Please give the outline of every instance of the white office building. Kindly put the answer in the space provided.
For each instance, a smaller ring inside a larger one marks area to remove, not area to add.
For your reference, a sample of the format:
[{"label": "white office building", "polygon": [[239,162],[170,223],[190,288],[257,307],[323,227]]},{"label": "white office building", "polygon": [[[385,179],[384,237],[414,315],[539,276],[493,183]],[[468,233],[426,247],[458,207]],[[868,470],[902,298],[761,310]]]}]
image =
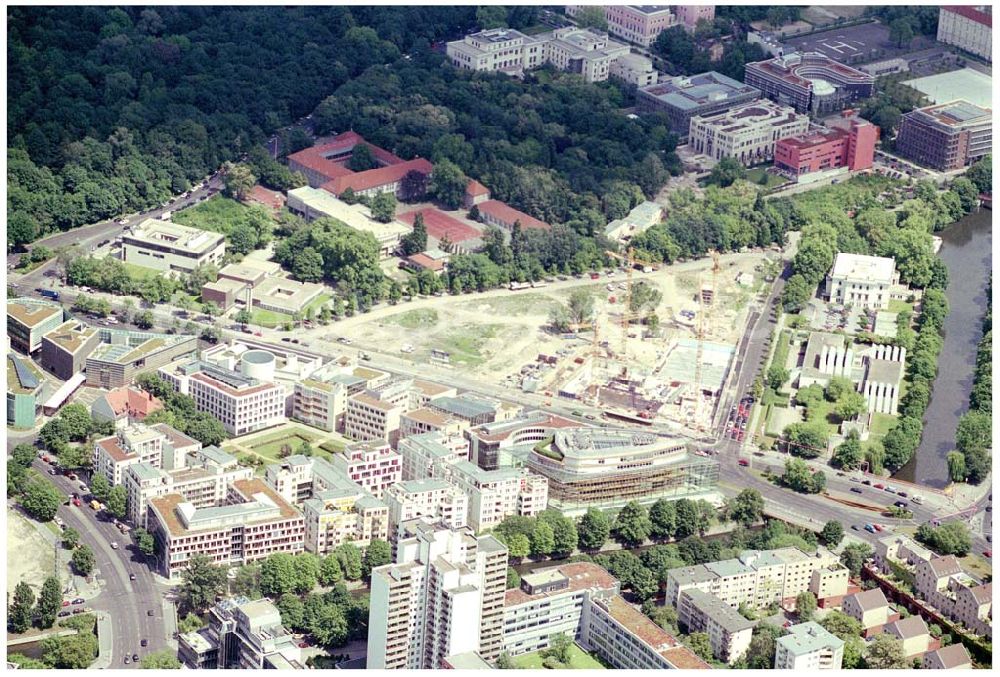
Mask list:
[{"label": "white office building", "polygon": [[220,263],[225,255],[225,235],[218,233],[153,219],[146,219],[139,224],[126,229],[122,236],[122,261],[140,266],[170,272],[189,273],[200,265]]}]

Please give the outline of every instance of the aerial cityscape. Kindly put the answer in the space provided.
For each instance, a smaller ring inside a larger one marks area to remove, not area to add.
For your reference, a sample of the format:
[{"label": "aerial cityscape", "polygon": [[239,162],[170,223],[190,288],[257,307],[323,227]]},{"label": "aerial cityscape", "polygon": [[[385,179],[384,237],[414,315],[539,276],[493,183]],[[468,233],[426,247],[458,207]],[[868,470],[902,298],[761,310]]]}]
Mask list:
[{"label": "aerial cityscape", "polygon": [[7,6],[7,510],[7,669],[558,670],[581,669],[992,669],[992,5],[694,5]]}]

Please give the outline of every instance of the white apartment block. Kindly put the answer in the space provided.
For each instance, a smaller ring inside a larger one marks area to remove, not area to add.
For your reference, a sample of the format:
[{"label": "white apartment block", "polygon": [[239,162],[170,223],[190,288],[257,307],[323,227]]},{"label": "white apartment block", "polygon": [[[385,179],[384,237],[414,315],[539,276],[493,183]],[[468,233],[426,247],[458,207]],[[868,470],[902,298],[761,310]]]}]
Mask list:
[{"label": "white apartment block", "polygon": [[164,554],[160,562],[160,573],[172,580],[178,580],[194,554],[204,554],[220,566],[236,566],[260,560],[279,552],[295,554],[303,551],[304,520],[301,514],[258,479],[236,481],[230,486],[224,504],[212,507],[197,508],[180,494],[172,494],[150,499],[148,525]]},{"label": "white apartment block", "polygon": [[955,46],[991,62],[992,48],[992,15],[988,7],[960,6],[941,6],[939,13],[937,40],[943,43]]},{"label": "white apartment block", "polygon": [[460,461],[447,468],[442,468],[440,472],[469,497],[468,512],[469,525],[477,532],[493,528],[510,515],[534,516],[545,510],[548,500],[548,480],[543,476],[532,473],[525,468],[509,468],[487,471],[468,461]]},{"label": "white apartment block", "polygon": [[502,649],[504,601],[508,555],[506,547],[492,536],[475,537],[470,530],[453,530],[421,520],[405,523],[400,533],[393,563],[374,569],[372,573],[367,652],[367,669],[439,669],[448,656],[474,651],[487,661],[495,661]]},{"label": "white apartment block", "polygon": [[[161,368],[158,373],[180,393],[189,395],[194,399],[197,411],[208,413],[220,421],[227,432],[234,436],[239,436],[281,424],[285,421],[285,390],[280,384],[264,381],[251,374],[232,370],[202,361],[176,362]],[[252,365],[244,365],[245,369],[252,369]]]},{"label": "white apartment block", "polygon": [[831,303],[880,310],[888,309],[894,287],[899,284],[899,273],[895,270],[895,259],[847,253],[838,253],[833,267],[827,278],[827,291]]},{"label": "white apartment block", "polygon": [[130,465],[125,472],[123,481],[126,491],[127,519],[138,527],[146,528],[148,504],[151,499],[173,494],[179,495],[196,508],[209,507],[223,502],[231,485],[238,480],[249,480],[253,478],[254,472],[252,468],[240,466],[234,457],[213,446],[191,452],[187,457],[185,466],[169,471],[160,469],[149,463],[138,463]]},{"label": "white apartment block", "polygon": [[876,542],[874,556],[876,567],[884,574],[894,574],[897,568],[912,572],[919,563],[928,561],[935,556],[932,552],[906,535],[892,534],[881,538]]},{"label": "white apartment block", "polygon": [[154,219],[146,219],[138,225],[126,228],[122,236],[122,260],[128,263],[167,272],[189,273],[200,265],[220,263],[225,255],[226,237],[222,234]]},{"label": "white apartment block", "polygon": [[678,623],[687,628],[688,633],[703,632],[709,635],[714,658],[729,664],[734,663],[746,654],[750,646],[753,628],[757,622],[747,620],[737,611],[714,595],[695,588],[683,592],[680,597],[678,607]]},{"label": "white apartment block", "polygon": [[349,446],[342,452],[333,456],[330,465],[343,476],[358,484],[377,498],[381,498],[386,488],[402,480],[402,458],[388,444],[376,444],[360,443]]},{"label": "white apartment block", "polygon": [[774,668],[809,672],[822,669],[839,670],[842,666],[844,642],[814,621],[790,626],[786,635],[777,638]]},{"label": "white apartment block", "polygon": [[610,70],[610,75],[631,84],[641,87],[652,85],[658,82],[659,74],[653,66],[652,61],[647,57],[637,54],[628,53],[620,56],[611,63]]},{"label": "white apartment block", "polygon": [[361,548],[367,547],[373,539],[388,540],[389,513],[386,504],[349,480],[345,480],[339,487],[316,492],[301,505],[305,524],[305,537],[304,546],[307,551],[323,556],[328,554],[340,545],[349,542]]},{"label": "white apartment block", "polygon": [[162,466],[163,448],[168,438],[164,432],[138,423],[134,423],[118,431],[117,435],[97,440],[95,444],[92,457],[93,473],[103,475],[113,487],[122,484],[125,471],[132,464],[147,463],[158,469]]},{"label": "white apartment block", "polygon": [[468,498],[461,490],[442,479],[404,480],[391,486],[386,490],[385,497],[389,513],[390,536],[394,536],[397,530],[402,523],[419,518],[426,518],[454,530],[461,529],[467,526]]},{"label": "white apartment block", "polygon": [[961,565],[954,555],[942,557],[933,557],[927,561],[919,562],[915,568],[914,587],[917,594],[952,620],[964,626],[974,633],[992,638],[992,583],[981,583],[962,570]]},{"label": "white apartment block", "polygon": [[391,403],[378,397],[374,391],[368,390],[348,398],[345,419],[344,432],[350,438],[363,441],[383,441],[395,445],[399,438],[401,417],[405,410],[404,405]]},{"label": "white apartment block", "polygon": [[735,159],[746,166],[772,161],[778,140],[803,134],[810,128],[809,115],[797,113],[794,108],[777,104],[766,99],[757,101],[724,111],[691,118],[688,139],[689,148],[716,160],[728,157]]},{"label": "white apartment block", "polygon": [[[819,590],[813,590],[813,572],[840,564],[837,556],[822,547],[812,556],[794,547],[765,551],[743,551],[738,558],[679,568],[669,571],[666,587],[666,603],[677,608],[681,593],[694,588],[713,594],[732,607],[737,607],[742,603],[752,608],[764,608],[772,603],[791,604],[799,593],[807,590],[816,594]],[[843,591],[831,589],[825,581],[825,591],[837,593],[841,596],[846,592],[846,579]]]},{"label": "white apartment block", "polygon": [[578,562],[535,571],[522,577],[520,587],[506,591],[504,603],[504,625],[503,650],[512,656],[548,649],[554,636],[566,635],[579,642],[582,638],[583,618],[591,598],[615,596],[619,593],[619,581],[598,565],[587,562]]},{"label": "white apartment block", "polygon": [[468,422],[426,407],[422,407],[407,412],[401,416],[399,436],[401,440],[411,436],[439,432],[447,434],[460,434],[469,427]]},{"label": "white apartment block", "polygon": [[329,382],[310,378],[295,382],[293,400],[292,418],[311,426],[330,432],[343,430],[343,419],[347,409],[348,389],[343,383]]},{"label": "white apartment block", "polygon": [[397,450],[403,459],[402,480],[417,480],[443,476],[443,469],[461,461],[469,461],[469,441],[461,435],[447,434],[434,432],[403,437],[400,441]]},{"label": "white apartment block", "polygon": [[709,669],[709,665],[667,632],[618,595],[605,598],[592,598],[586,607],[581,634],[583,648],[595,654],[616,669],[635,670],[678,669]]},{"label": "white apartment block", "polygon": [[462,40],[447,43],[447,53],[455,67],[482,72],[502,72],[517,74],[549,63],[558,69],[581,75],[586,82],[597,82],[607,80],[615,61],[631,52],[628,46],[610,39],[607,34],[597,30],[566,27],[551,32],[533,36],[527,36],[513,29],[491,29],[467,36]]},{"label": "white apartment block", "polygon": [[322,459],[295,454],[287,457],[279,463],[267,465],[265,469],[265,482],[287,502],[295,504],[300,503],[310,497],[314,490],[314,476],[316,465],[320,462],[327,463]]}]

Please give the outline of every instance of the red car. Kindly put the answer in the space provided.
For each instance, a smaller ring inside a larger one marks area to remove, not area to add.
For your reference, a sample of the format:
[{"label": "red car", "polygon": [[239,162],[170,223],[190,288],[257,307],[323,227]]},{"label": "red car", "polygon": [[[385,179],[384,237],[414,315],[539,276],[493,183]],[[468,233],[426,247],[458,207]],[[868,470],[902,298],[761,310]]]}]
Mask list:
[{"label": "red car", "polygon": [[298,643],[298,648],[308,648],[309,646],[308,642],[304,641]]},{"label": "red car", "polygon": [[65,607],[70,605],[70,601],[68,600],[63,600],[61,606]]},{"label": "red car", "polygon": [[738,462],[739,465],[745,467],[749,466],[749,461],[750,460],[741,458]]},{"label": "red car", "polygon": [[992,558],[992,554],[991,550],[985,550],[983,553],[984,556],[991,559]]},{"label": "red car", "polygon": [[76,498],[72,499],[73,504],[76,508],[81,506],[81,502],[79,498]]},{"label": "red car", "polygon": [[877,483],[872,486],[877,489],[884,489],[884,485],[880,483]]}]

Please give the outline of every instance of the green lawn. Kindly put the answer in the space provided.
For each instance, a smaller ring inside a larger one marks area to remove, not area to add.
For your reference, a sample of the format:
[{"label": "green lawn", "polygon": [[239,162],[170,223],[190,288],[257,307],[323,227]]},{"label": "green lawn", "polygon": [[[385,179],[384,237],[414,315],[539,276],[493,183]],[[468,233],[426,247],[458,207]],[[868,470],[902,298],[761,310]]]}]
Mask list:
[{"label": "green lawn", "polygon": [[164,271],[154,269],[137,265],[129,262],[123,262],[126,269],[133,278],[141,280],[160,276],[164,274]]},{"label": "green lawn", "polygon": [[[766,167],[758,167],[747,171],[747,180],[757,185],[762,185],[766,188],[772,188],[786,183],[787,179],[771,174],[765,172]],[[767,176],[767,181],[766,185],[761,183],[763,177]]]},{"label": "green lawn", "polygon": [[330,295],[325,293],[320,295],[309,304],[306,307],[303,311],[303,314],[311,308],[315,314],[318,314],[322,307],[328,304],[333,297]]},{"label": "green lawn", "polygon": [[892,427],[893,427],[898,419],[897,417],[889,414],[879,413],[873,413],[872,417],[872,421],[870,429],[870,437],[881,439],[888,431]]},{"label": "green lawn", "polygon": [[912,312],[914,304],[905,301],[897,300],[890,300],[888,308],[888,312],[899,313],[904,311],[908,311]]},{"label": "green lawn", "polygon": [[292,322],[292,316],[286,314],[257,308],[252,312],[251,324],[259,325],[271,328],[280,326],[288,322]]},{"label": "green lawn", "polygon": [[484,343],[495,336],[501,325],[481,325],[465,324],[455,328],[454,332],[443,338],[434,347],[450,353],[450,362],[455,363],[460,363],[472,366],[476,366],[486,361],[480,352]]},{"label": "green lawn", "polygon": [[237,201],[217,194],[208,200],[173,214],[172,221],[176,223],[204,230],[228,234],[233,224],[244,219],[248,208]]},{"label": "green lawn", "polygon": [[[292,447],[293,453],[297,453],[299,446],[304,442],[308,442],[313,446],[319,437],[303,429],[295,428],[290,430],[285,430],[273,435],[256,440],[246,446],[259,456],[271,462],[276,462],[280,460],[280,451],[282,446],[287,444]],[[314,454],[326,457],[324,453],[320,451],[314,446]]]},{"label": "green lawn", "polygon": [[420,310],[412,310],[387,317],[384,321],[387,323],[394,324],[409,329],[427,328],[436,325],[439,319],[437,311],[432,309],[424,309]]},{"label": "green lawn", "polygon": [[[578,646],[574,644],[570,649],[571,656],[569,666],[570,669],[607,669],[601,663]],[[543,659],[540,652],[535,652],[515,657],[513,659],[516,666],[521,669],[543,669]]]},{"label": "green lawn", "polygon": [[787,361],[790,350],[790,342],[791,332],[787,330],[782,330],[778,338],[778,344],[775,349],[775,352],[771,364],[780,366],[784,368]]}]

